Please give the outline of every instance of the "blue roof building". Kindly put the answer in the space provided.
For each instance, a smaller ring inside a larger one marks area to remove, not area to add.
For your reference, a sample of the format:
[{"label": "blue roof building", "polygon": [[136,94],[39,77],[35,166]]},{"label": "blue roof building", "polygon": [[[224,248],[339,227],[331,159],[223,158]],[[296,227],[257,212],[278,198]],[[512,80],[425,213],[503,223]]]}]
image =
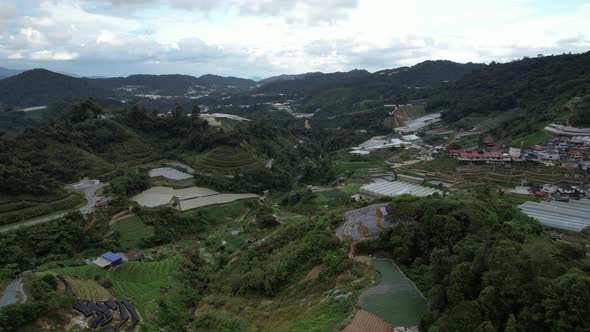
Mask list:
[{"label": "blue roof building", "polygon": [[123,264],[123,260],[121,256],[110,251],[107,252],[101,255],[101,257],[111,262],[113,265],[118,266],[119,266]]},{"label": "blue roof building", "polygon": [[110,251],[108,251],[100,256],[100,257],[97,258],[92,262],[96,265],[103,268],[109,268],[113,266],[121,266],[123,263],[123,259],[121,256]]}]

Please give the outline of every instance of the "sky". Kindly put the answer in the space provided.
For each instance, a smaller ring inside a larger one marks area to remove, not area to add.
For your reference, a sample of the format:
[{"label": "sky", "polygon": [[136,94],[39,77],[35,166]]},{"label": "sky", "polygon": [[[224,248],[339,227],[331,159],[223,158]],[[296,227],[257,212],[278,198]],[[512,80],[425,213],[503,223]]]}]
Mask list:
[{"label": "sky", "polygon": [[328,72],[364,69],[371,71],[413,65],[426,60],[444,59],[460,62],[505,62],[528,56],[585,52],[590,50],[590,0],[535,1],[531,0],[371,0],[0,0],[0,66],[15,69],[41,68],[87,76],[126,76],[132,74],[176,74],[200,75],[209,73],[227,76],[260,77],[316,71]]}]

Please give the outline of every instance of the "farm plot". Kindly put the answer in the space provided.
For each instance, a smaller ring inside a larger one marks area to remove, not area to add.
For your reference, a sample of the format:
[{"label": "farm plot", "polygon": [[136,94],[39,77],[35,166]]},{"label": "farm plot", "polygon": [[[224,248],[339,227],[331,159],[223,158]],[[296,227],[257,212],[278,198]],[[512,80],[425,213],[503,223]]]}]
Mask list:
[{"label": "farm plot", "polygon": [[176,275],[178,272],[180,261],[180,257],[176,257],[154,262],[127,262],[119,268],[111,271],[105,270],[93,265],[85,265],[85,266],[61,268],[48,271],[50,272],[64,275],[68,277],[77,276],[81,279],[90,280],[102,279],[111,281],[113,285],[109,292],[117,299],[122,300],[128,300],[133,303],[141,316],[145,319],[148,317],[148,313],[154,313],[157,308],[157,303],[159,300],[174,301],[177,294],[173,291],[177,285]]},{"label": "farm plot", "polygon": [[249,167],[257,163],[263,163],[259,160],[249,151],[240,147],[220,146],[208,152],[197,155],[190,155],[186,157],[186,160],[193,165],[200,171],[209,171],[225,173],[232,173],[238,171],[243,168]]},{"label": "farm plot", "polygon": [[427,310],[427,304],[421,293],[415,288],[411,281],[404,276],[396,265],[390,260],[383,260],[379,259],[372,262],[373,266],[381,273],[381,282],[376,286],[366,291],[361,297],[361,308],[376,315],[380,318],[396,326],[417,326]]},{"label": "farm plot", "polygon": [[69,276],[64,278],[69,282],[72,287],[72,289],[77,298],[85,300],[101,301],[105,301],[111,299],[112,297],[108,290],[99,284],[94,280],[81,279]]},{"label": "farm plot", "polygon": [[142,240],[149,238],[154,235],[154,230],[152,226],[145,225],[141,219],[137,215],[132,217],[126,218],[119,220],[111,226],[112,230],[118,232],[121,236],[119,241],[121,249],[125,250],[136,249],[139,245]]}]

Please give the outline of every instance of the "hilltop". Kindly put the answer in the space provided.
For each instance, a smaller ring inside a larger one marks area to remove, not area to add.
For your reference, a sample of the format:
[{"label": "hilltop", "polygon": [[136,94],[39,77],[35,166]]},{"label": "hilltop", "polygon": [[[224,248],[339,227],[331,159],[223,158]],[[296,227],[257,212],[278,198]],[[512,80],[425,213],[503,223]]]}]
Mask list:
[{"label": "hilltop", "polygon": [[42,69],[34,69],[0,80],[0,102],[5,108],[11,106],[33,106],[46,105],[52,102],[64,100],[71,100],[90,97],[101,98],[107,97],[109,91],[95,84],[90,80],[77,78]]}]

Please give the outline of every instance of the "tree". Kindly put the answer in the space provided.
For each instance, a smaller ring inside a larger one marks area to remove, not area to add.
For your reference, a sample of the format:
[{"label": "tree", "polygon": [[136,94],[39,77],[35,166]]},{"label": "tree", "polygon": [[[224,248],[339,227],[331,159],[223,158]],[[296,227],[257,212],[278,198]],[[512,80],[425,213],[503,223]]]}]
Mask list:
[{"label": "tree", "polygon": [[179,105],[177,105],[174,110],[173,115],[175,118],[179,118],[183,116],[184,112],[182,107]]},{"label": "tree", "polygon": [[514,314],[510,314],[509,318],[507,321],[506,325],[505,332],[517,332],[517,322],[515,317]]},{"label": "tree", "polygon": [[269,207],[263,206],[258,212],[256,216],[256,222],[260,227],[264,228],[268,228],[273,227],[279,224],[276,218],[273,214],[273,210]]},{"label": "tree", "polygon": [[191,113],[193,117],[198,116],[199,116],[201,112],[201,108],[197,105],[194,105],[192,109],[192,112]]}]

